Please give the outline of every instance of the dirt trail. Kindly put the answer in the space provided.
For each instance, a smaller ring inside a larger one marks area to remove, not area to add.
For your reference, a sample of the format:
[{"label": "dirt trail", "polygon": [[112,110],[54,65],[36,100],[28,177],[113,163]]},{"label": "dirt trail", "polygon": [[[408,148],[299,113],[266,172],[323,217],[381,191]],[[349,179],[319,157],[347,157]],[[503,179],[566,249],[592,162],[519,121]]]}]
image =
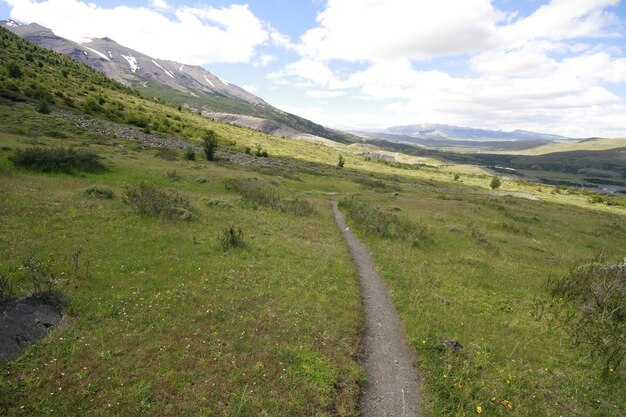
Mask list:
[{"label": "dirt trail", "polygon": [[348,246],[354,262],[359,272],[362,298],[365,310],[365,325],[363,366],[368,377],[361,401],[361,412],[364,417],[417,417],[421,415],[418,404],[418,377],[412,363],[414,353],[405,343],[403,327],[385,286],[375,270],[372,258],[367,250],[347,227],[344,216],[338,208],[336,202],[331,202],[335,219]]}]

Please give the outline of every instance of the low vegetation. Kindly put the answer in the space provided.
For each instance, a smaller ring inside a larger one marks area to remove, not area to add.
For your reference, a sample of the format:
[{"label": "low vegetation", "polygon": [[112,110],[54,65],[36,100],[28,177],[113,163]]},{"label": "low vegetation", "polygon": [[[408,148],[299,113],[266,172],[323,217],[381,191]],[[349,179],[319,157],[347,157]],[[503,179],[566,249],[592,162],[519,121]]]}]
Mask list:
[{"label": "low vegetation", "polygon": [[137,185],[126,187],[123,194],[123,200],[140,214],[157,217],[170,220],[192,220],[194,217],[194,209],[187,198],[174,191],[168,190],[164,190],[144,182],[143,182]]},{"label": "low vegetation", "polygon": [[605,372],[618,374],[626,379],[626,261],[615,263],[605,263],[601,258],[589,263],[576,265],[566,274],[549,282],[549,290],[556,297],[548,308],[551,313],[566,326],[574,342],[586,346],[603,360]]},{"label": "low vegetation", "polygon": [[417,246],[422,245],[428,242],[428,235],[425,227],[414,224],[389,211],[383,211],[378,208],[369,206],[366,202],[356,197],[352,196],[339,202],[339,207],[345,211],[349,219],[355,224],[369,233],[385,238],[392,238],[411,242],[413,246]]},{"label": "low vegetation", "polygon": [[58,148],[28,147],[28,148],[17,150],[9,159],[15,166],[32,170],[43,172],[56,172],[65,173],[88,172],[100,172],[106,169],[100,160],[101,158],[93,152],[71,148]]},{"label": "low vegetation", "polygon": [[227,188],[234,190],[241,194],[244,202],[255,208],[263,207],[293,214],[297,216],[311,216],[317,213],[315,207],[308,201],[299,197],[291,199],[281,197],[279,193],[270,186],[254,180],[234,180],[228,179],[226,183]]}]

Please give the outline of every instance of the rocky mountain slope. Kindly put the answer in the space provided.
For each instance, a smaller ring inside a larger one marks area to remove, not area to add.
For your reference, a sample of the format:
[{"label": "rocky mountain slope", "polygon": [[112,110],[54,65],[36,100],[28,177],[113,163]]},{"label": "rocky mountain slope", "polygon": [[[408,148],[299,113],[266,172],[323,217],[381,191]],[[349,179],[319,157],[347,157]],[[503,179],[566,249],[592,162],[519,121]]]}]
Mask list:
[{"label": "rocky mountain slope", "polygon": [[[270,105],[262,99],[227,81],[199,66],[188,65],[172,61],[156,59],[121,45],[110,38],[92,39],[80,44],[55,35],[51,30],[35,23],[21,24],[11,20],[0,22],[3,27],[38,45],[70,57],[77,61],[88,65],[120,83],[137,89],[146,93],[193,109],[205,113],[225,113],[248,116],[260,119],[267,119],[268,123],[241,123],[247,127],[262,129],[268,125],[270,129],[265,133],[285,135],[291,137],[306,137],[317,136],[339,142],[352,142],[358,139],[353,136],[342,132],[335,131],[295,115],[280,110]],[[232,122],[247,121],[246,118],[234,117]]]}]

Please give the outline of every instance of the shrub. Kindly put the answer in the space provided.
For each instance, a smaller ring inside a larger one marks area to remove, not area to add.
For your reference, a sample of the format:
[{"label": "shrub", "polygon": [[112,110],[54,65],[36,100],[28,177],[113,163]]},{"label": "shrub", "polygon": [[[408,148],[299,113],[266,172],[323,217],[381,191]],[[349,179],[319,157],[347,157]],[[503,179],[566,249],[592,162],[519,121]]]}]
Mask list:
[{"label": "shrub", "polygon": [[6,66],[7,73],[10,78],[14,78],[17,79],[21,78],[23,74],[22,73],[21,69],[17,63],[13,62],[9,62]]},{"label": "shrub", "polygon": [[401,191],[401,187],[394,185],[390,185],[385,182],[384,181],[370,178],[363,178],[359,177],[353,179],[353,181],[366,187],[379,192],[384,192]]},{"label": "shrub", "polygon": [[393,238],[411,242],[415,247],[430,242],[424,227],[416,225],[400,217],[396,214],[392,212],[383,211],[379,208],[371,207],[356,197],[352,196],[339,202],[339,207],[345,210],[348,217],[359,227],[363,228],[366,232],[380,236],[384,238]]},{"label": "shrub", "polygon": [[194,149],[192,148],[188,148],[185,150],[184,159],[186,160],[195,161],[196,159],[196,154]]},{"label": "shrub", "polygon": [[340,154],[338,158],[338,162],[337,165],[339,168],[343,168],[345,163],[345,158]]},{"label": "shrub", "polygon": [[112,190],[108,188],[104,187],[93,186],[88,188],[83,192],[86,196],[104,199],[112,199],[114,198],[114,194]]},{"label": "shrub", "polygon": [[78,150],[71,148],[55,148],[30,147],[17,151],[8,159],[16,166],[42,172],[55,172],[72,173],[76,171],[93,172],[105,171],[106,167],[100,162],[101,157],[92,152],[83,150]]},{"label": "shrub", "polygon": [[178,159],[178,154],[175,149],[167,148],[159,148],[156,153],[155,156],[162,159],[170,161],[174,161],[174,160]]},{"label": "shrub", "polygon": [[41,113],[42,114],[49,114],[51,111],[49,106],[47,102],[43,101],[39,103],[36,108],[37,112]]},{"label": "shrub", "polygon": [[460,175],[459,173],[455,173],[453,179],[454,181],[458,181],[460,179]]},{"label": "shrub", "polygon": [[549,281],[549,289],[553,296],[565,299],[566,303],[555,302],[553,306],[558,318],[565,323],[567,328],[575,343],[587,345],[594,353],[603,356],[606,370],[616,370],[621,368],[622,376],[626,378],[626,258],[622,263],[612,264],[606,264],[600,257],[590,263],[574,265],[566,275]]},{"label": "shrub", "polygon": [[205,156],[208,161],[213,161],[215,158],[215,152],[217,148],[218,142],[216,133],[212,130],[208,130],[205,134],[203,138],[203,149]]},{"label": "shrub", "polygon": [[194,210],[187,198],[173,191],[165,191],[144,182],[137,185],[128,187],[124,190],[123,201],[132,206],[140,214],[172,220],[192,220],[194,217]]},{"label": "shrub", "polygon": [[501,178],[497,176],[493,176],[495,177],[492,177],[490,184],[491,189],[494,190],[500,187],[502,183]]},{"label": "shrub", "polygon": [[237,247],[244,247],[245,245],[243,234],[241,228],[236,228],[231,226],[225,230],[218,236],[218,240],[220,245],[222,249],[226,250]]},{"label": "shrub", "polygon": [[307,200],[297,197],[294,199],[288,199],[282,198],[276,190],[259,182],[251,180],[227,180],[226,187],[236,191],[242,195],[243,201],[255,208],[264,207],[284,212],[288,212],[298,216],[310,216],[317,213],[313,205]]}]

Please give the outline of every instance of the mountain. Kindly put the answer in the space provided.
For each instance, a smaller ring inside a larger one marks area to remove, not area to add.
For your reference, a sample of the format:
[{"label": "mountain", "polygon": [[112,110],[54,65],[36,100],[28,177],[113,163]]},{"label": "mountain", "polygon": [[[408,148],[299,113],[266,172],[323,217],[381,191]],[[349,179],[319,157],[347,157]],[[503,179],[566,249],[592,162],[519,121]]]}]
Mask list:
[{"label": "mountain", "polygon": [[393,126],[383,130],[386,133],[423,137],[432,137],[465,140],[490,140],[494,139],[499,140],[563,140],[568,138],[562,136],[556,135],[532,132],[523,130],[508,131],[479,129],[440,124],[416,124],[418,125]]},{"label": "mountain", "polygon": [[[83,43],[77,43],[55,35],[52,30],[35,23],[23,24],[10,20],[0,21],[1,26],[38,45],[70,57],[103,73],[112,79],[150,95],[164,99],[174,103],[186,106],[216,119],[227,120],[248,127],[260,129],[267,133],[299,138],[321,137],[339,142],[353,142],[359,139],[347,133],[336,131],[295,115],[280,110],[270,105],[262,99],[206,70],[200,66],[188,65],[172,61],[157,59],[119,44],[110,38],[90,39]],[[233,114],[248,117],[232,117]]]},{"label": "mountain", "polygon": [[410,143],[432,148],[445,149],[498,150],[513,150],[526,149],[571,139],[563,136],[519,130],[509,132],[498,130],[490,130],[439,124],[416,124],[418,125],[394,126],[385,129],[373,130],[348,130],[352,133],[371,140],[378,140]]}]

